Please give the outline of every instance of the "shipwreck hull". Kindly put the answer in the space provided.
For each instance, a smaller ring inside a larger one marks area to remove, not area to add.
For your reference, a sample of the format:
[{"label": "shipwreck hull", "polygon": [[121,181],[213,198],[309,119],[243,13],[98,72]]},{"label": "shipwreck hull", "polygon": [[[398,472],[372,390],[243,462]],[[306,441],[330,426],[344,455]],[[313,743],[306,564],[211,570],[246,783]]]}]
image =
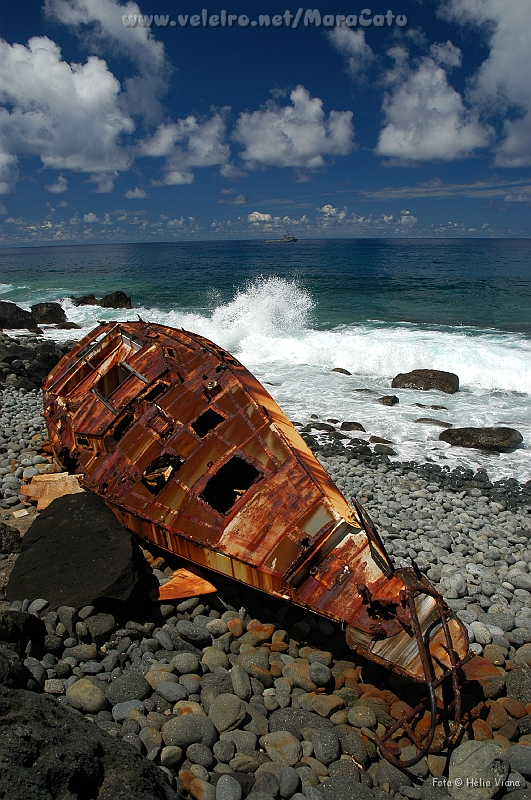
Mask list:
[{"label": "shipwreck hull", "polygon": [[400,673],[434,686],[450,675],[455,679],[457,666],[469,651],[466,631],[423,576],[413,568],[395,570],[370,519],[358,504],[350,505],[264,387],[229,353],[198,335],[140,321],[131,323],[103,323],[75,346],[49,374],[44,390],[45,417],[56,456],[65,468],[80,475],[81,486],[103,496],[123,525],[147,540],[190,561],[335,620],[343,626],[349,647]]}]

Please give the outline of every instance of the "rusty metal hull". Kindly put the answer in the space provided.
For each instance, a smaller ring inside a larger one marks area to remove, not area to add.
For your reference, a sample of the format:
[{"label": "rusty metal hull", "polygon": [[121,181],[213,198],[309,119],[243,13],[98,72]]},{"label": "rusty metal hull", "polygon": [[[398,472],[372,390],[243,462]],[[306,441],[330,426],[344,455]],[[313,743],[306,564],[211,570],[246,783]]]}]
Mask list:
[{"label": "rusty metal hull", "polygon": [[261,590],[310,609],[343,625],[350,648],[400,673],[430,683],[452,672],[468,650],[466,631],[422,575],[413,569],[395,570],[372,523],[360,506],[349,504],[267,391],[236,359],[215,344],[195,334],[141,321],[102,324],[76,345],[49,374],[44,390],[45,419],[58,461],[71,472],[79,473],[82,486],[103,496],[124,526],[172,553]]}]

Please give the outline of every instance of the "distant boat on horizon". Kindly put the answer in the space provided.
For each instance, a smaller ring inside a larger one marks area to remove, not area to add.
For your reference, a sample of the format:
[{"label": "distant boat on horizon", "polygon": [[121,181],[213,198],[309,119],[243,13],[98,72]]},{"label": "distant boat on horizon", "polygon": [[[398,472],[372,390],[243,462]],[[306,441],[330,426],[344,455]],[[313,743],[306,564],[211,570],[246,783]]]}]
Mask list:
[{"label": "distant boat on horizon", "polygon": [[292,235],[288,232],[286,232],[282,239],[268,240],[266,240],[266,243],[270,243],[291,242],[297,242],[297,238]]}]

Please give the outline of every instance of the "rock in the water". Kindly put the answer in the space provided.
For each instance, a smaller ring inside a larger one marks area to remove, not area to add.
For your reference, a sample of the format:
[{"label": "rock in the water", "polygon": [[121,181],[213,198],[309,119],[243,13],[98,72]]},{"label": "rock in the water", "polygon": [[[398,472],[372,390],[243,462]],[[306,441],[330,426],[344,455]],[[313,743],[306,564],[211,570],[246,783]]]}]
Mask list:
[{"label": "rock in the water", "polygon": [[61,305],[55,302],[42,302],[31,306],[31,312],[35,320],[39,324],[57,324],[67,322],[67,317]]},{"label": "rock in the water", "polygon": [[522,434],[515,429],[504,427],[480,428],[471,428],[454,428],[443,431],[439,436],[439,440],[445,441],[451,445],[472,448],[491,450],[499,452],[504,452],[512,449],[518,446],[523,440]]},{"label": "rock in the water", "polygon": [[399,399],[398,397],[394,395],[389,395],[391,396],[383,396],[379,398],[378,397],[377,403],[378,402],[383,405],[388,406],[393,406],[399,403]]},{"label": "rock in the water", "polygon": [[30,593],[30,599],[46,597],[52,609],[61,606],[82,607],[88,605],[96,605],[114,613],[122,611],[127,606],[129,613],[135,606],[142,608],[148,596],[150,579],[141,550],[131,533],[121,526],[101,498],[91,493],[63,496],[53,501],[33,522],[24,537],[21,551],[9,580],[6,592],[10,600],[24,600]]},{"label": "rock in the water", "polygon": [[131,298],[121,291],[116,291],[104,296],[101,300],[97,299],[94,294],[91,294],[75,298],[76,297],[71,298],[75,306],[84,305],[96,305],[105,308],[131,308]]},{"label": "rock in the water", "polygon": [[347,369],[339,367],[331,369],[331,372],[334,372],[347,375],[350,376],[353,374],[347,370]]},{"label": "rock in the water", "polygon": [[106,295],[99,301],[99,305],[104,308],[122,308],[131,309],[131,298],[122,291],[116,291]]},{"label": "rock in the water", "polygon": [[401,373],[397,375],[393,379],[391,384],[392,388],[427,390],[436,390],[451,394],[459,391],[459,379],[457,375],[448,372],[431,369],[418,369],[407,373]]},{"label": "rock in the water", "polygon": [[15,800],[50,800],[51,796],[66,798],[96,797],[101,800],[178,800],[178,796],[172,789],[160,769],[144,758],[127,744],[106,734],[90,722],[48,696],[22,690],[14,691],[0,689],[0,713],[2,717],[2,746],[0,750],[0,795]]},{"label": "rock in the water", "polygon": [[365,432],[365,428],[362,424],[354,421],[343,421],[340,426],[340,430],[345,431],[352,431],[356,430],[360,431]]},{"label": "rock in the water", "polygon": [[[452,796],[461,800],[490,800],[499,790],[509,771],[508,761],[499,745],[491,741],[472,741],[465,742],[455,749],[450,757],[449,768],[449,777],[451,784],[449,791]],[[482,780],[473,780],[480,777]]]},{"label": "rock in the water", "polygon": [[0,301],[0,329],[28,329],[34,331],[38,329],[36,320],[31,313],[22,309],[12,302]]}]

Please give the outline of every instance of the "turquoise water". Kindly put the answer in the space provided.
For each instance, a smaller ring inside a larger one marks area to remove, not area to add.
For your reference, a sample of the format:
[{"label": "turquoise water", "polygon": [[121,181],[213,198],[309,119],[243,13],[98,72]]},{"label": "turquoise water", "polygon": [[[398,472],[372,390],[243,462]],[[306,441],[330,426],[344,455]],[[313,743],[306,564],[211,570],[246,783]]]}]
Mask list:
[{"label": "turquoise water", "polygon": [[[209,242],[0,249],[0,298],[26,307],[43,300],[58,300],[64,305],[68,317],[82,326],[79,335],[93,327],[98,319],[148,319],[199,332],[227,348],[261,379],[291,418],[304,422],[310,414],[361,421],[369,433],[395,441],[399,458],[423,458],[487,467],[490,474],[531,478],[531,402],[531,240],[320,240],[283,244],[256,242]],[[419,416],[434,416],[457,426],[507,424],[518,428],[525,437],[524,446],[511,454],[488,456],[450,447],[437,441],[441,428],[414,423]],[[398,390],[400,404],[388,409],[375,402],[376,395],[354,392],[358,387],[389,395],[391,378],[399,372],[429,367],[458,373],[462,390],[455,396]],[[99,296],[119,288],[132,296],[134,311],[119,311],[90,307],[75,308],[67,297],[92,292]],[[424,411],[416,403],[446,405],[447,411]],[[52,338],[72,338],[72,332],[46,331]],[[350,370],[352,377],[329,372],[336,366]]]}]

